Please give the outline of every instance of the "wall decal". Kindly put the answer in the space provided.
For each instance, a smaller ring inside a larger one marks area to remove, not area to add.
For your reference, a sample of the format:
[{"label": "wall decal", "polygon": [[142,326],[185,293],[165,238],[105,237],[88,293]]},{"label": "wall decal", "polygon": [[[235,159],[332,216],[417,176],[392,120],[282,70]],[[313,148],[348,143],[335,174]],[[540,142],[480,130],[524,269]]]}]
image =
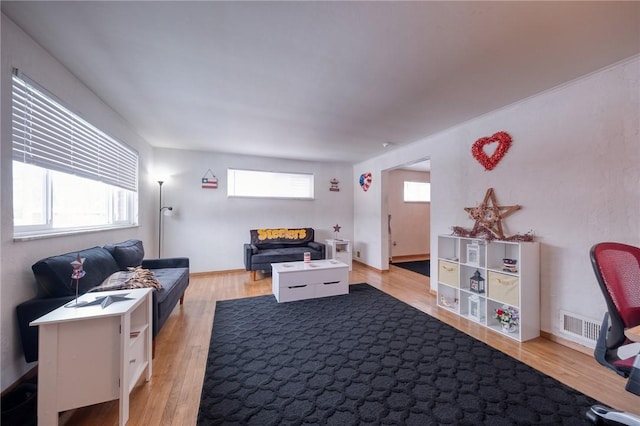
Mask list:
[{"label": "wall decal", "polygon": [[365,192],[368,190],[371,184],[372,180],[372,173],[368,172],[361,175],[359,181],[360,185]]},{"label": "wall decal", "polygon": [[[511,146],[512,140],[509,134],[503,131],[496,133],[489,137],[484,137],[477,140],[472,147],[472,155],[485,169],[489,171],[494,169],[504,156]],[[498,142],[498,146],[492,155],[488,156],[484,149],[485,146]]]}]

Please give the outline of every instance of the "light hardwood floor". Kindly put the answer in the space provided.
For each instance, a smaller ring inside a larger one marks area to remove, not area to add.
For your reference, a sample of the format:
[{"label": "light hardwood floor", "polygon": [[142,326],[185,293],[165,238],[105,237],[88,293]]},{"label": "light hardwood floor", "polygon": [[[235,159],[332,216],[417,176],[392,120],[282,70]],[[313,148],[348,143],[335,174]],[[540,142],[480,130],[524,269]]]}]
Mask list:
[{"label": "light hardwood floor", "polygon": [[[258,276],[258,281],[251,281],[249,273],[243,271],[193,275],[182,306],[178,305],[156,339],[156,356],[153,362],[153,374],[150,383],[140,382],[131,395],[129,425],[194,425],[196,421],[215,307],[215,301],[271,294],[271,278]],[[601,366],[590,356],[558,344],[544,338],[540,338],[521,344],[437,307],[435,297],[429,293],[429,278],[414,273],[392,265],[389,272],[381,272],[355,262],[349,283],[367,283],[413,306],[514,357],[548,375],[606,404],[619,409],[640,412],[640,398],[625,391],[625,380]],[[114,401],[80,409],[62,414],[60,425],[118,425],[118,402]]]}]

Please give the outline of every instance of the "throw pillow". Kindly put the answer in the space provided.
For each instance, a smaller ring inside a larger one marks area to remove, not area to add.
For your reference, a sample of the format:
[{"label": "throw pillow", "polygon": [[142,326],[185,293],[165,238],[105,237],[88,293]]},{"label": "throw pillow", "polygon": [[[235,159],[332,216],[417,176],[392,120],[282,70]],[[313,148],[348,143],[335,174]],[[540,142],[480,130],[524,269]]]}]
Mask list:
[{"label": "throw pillow", "polygon": [[144,250],[142,240],[131,239],[126,241],[118,243],[105,245],[104,248],[111,253],[121,270],[125,270],[130,267],[134,267],[141,264],[144,257]]}]

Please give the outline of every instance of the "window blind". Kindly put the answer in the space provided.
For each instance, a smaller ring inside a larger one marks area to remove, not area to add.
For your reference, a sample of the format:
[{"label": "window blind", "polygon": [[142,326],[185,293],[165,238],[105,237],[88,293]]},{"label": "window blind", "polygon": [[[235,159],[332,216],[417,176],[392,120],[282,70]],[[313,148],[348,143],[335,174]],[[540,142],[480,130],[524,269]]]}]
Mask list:
[{"label": "window blind", "polygon": [[138,154],[128,146],[112,138],[71,111],[46,90],[17,70],[14,70],[12,89],[13,100],[12,109],[12,139],[14,160],[102,182],[111,185],[137,192],[138,162]]},{"label": "window blind", "polygon": [[229,197],[251,197],[274,198],[288,198],[310,200],[314,199],[314,174],[298,173],[268,172],[260,171],[233,169],[227,169],[227,188]]}]

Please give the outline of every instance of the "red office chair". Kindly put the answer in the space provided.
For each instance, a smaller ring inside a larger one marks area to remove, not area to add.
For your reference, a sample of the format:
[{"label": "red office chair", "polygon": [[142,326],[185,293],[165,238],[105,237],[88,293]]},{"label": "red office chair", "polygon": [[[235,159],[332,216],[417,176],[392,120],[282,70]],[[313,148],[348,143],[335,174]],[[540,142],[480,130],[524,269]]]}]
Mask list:
[{"label": "red office chair", "polygon": [[[620,243],[606,242],[594,245],[590,251],[591,262],[597,279],[605,299],[608,311],[604,317],[594,355],[599,363],[611,369],[624,377],[630,377],[625,388],[630,392],[640,395],[640,371],[637,359],[640,355],[626,359],[618,357],[618,348],[631,343],[624,334],[625,329],[640,324],[640,248]],[[640,426],[640,416],[631,413],[618,411],[601,405],[594,405],[586,414],[587,418],[595,425],[629,425]]]},{"label": "red office chair", "polygon": [[594,245],[590,252],[592,265],[607,305],[608,311],[605,315],[594,355],[598,362],[625,377],[629,376],[635,358],[621,359],[616,352],[622,346],[631,343],[624,334],[624,329],[640,325],[640,248],[620,243],[606,242]]}]

